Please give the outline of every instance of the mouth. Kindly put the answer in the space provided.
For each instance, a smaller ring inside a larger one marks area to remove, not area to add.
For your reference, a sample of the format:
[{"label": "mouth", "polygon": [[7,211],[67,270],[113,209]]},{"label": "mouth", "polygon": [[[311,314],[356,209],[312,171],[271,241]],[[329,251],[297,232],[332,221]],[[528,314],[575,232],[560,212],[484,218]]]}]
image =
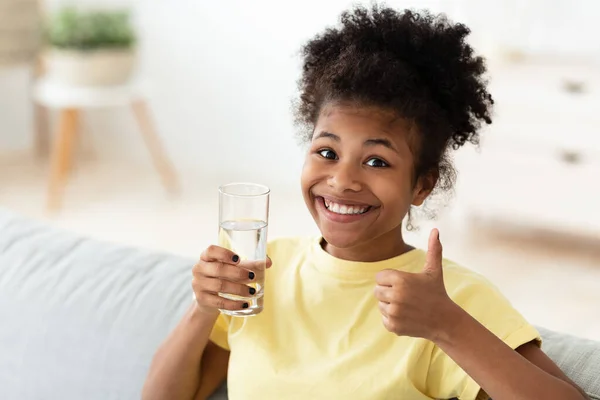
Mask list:
[{"label": "mouth", "polygon": [[354,204],[349,204],[336,202],[322,197],[325,206],[328,211],[341,215],[359,215],[364,214],[370,210],[371,206],[366,205]]},{"label": "mouth", "polygon": [[376,207],[365,204],[360,204],[353,202],[346,202],[342,200],[327,198],[318,195],[316,198],[317,207],[321,213],[325,215],[329,219],[335,222],[351,222],[359,220],[372,211]]}]

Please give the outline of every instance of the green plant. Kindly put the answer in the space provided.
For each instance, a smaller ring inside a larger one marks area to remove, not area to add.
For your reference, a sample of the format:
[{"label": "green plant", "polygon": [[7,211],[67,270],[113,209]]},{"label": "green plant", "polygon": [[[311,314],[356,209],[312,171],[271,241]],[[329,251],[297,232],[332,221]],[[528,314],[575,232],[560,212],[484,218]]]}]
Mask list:
[{"label": "green plant", "polygon": [[129,49],[135,44],[135,34],[129,20],[129,13],[122,11],[79,11],[73,8],[65,8],[50,17],[46,31],[46,41],[53,47],[62,49],[85,50],[91,50],[107,48],[114,49]]}]

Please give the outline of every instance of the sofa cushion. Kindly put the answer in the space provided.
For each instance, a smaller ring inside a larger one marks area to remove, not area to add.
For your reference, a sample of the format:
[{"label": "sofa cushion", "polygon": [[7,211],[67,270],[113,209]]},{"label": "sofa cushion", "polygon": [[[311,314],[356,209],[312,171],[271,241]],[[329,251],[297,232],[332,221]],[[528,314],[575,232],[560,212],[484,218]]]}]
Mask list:
[{"label": "sofa cushion", "polygon": [[123,247],[79,237],[44,226],[0,209],[0,399],[132,399],[139,398],[151,359],[159,344],[173,328],[191,302],[190,271],[194,260]]},{"label": "sofa cushion", "polygon": [[593,341],[555,332],[542,328],[538,328],[543,339],[543,350],[549,357],[553,359],[566,375],[582,388],[592,400],[600,400],[600,342]]}]

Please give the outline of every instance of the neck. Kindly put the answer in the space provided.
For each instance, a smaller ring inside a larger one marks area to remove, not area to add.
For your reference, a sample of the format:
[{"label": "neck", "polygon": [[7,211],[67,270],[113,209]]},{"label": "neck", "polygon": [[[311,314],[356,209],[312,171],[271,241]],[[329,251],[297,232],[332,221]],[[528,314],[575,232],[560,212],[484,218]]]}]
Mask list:
[{"label": "neck", "polygon": [[396,257],[415,248],[405,243],[403,239],[401,229],[398,229],[366,242],[351,247],[343,248],[339,248],[332,245],[323,240],[322,246],[325,251],[334,257],[348,261],[371,262],[380,261]]}]

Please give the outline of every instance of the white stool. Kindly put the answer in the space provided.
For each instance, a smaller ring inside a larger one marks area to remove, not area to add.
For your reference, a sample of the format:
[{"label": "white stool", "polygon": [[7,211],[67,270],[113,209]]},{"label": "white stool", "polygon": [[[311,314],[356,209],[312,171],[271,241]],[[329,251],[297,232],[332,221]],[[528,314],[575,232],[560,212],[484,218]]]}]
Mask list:
[{"label": "white stool", "polygon": [[61,207],[64,188],[72,160],[72,151],[74,139],[77,132],[78,118],[80,111],[87,109],[117,107],[131,107],[153,161],[167,190],[174,193],[179,191],[178,179],[172,165],[165,152],[159,138],[154,129],[146,103],[138,86],[132,85],[109,87],[70,87],[42,79],[35,84],[33,92],[34,101],[41,106],[59,110],[59,119],[51,154],[51,167],[48,190],[47,205],[48,210],[55,211]]}]

